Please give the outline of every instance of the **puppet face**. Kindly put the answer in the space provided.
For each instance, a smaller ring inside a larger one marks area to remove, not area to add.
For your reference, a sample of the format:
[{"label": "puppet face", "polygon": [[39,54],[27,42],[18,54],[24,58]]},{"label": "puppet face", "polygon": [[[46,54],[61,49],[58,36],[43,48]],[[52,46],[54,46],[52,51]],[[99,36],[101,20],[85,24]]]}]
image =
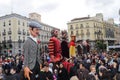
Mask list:
[{"label": "puppet face", "polygon": [[75,41],[75,36],[71,36],[71,40],[74,41]]},{"label": "puppet face", "polygon": [[37,37],[39,35],[40,31],[40,29],[38,28],[32,28],[34,29],[30,28],[30,33],[33,37]]},{"label": "puppet face", "polygon": [[67,39],[68,35],[67,37],[67,30],[66,32],[65,30],[61,32],[62,38],[63,39]]},{"label": "puppet face", "polygon": [[52,38],[53,36],[57,37],[58,35],[58,30],[52,30],[51,32]]}]

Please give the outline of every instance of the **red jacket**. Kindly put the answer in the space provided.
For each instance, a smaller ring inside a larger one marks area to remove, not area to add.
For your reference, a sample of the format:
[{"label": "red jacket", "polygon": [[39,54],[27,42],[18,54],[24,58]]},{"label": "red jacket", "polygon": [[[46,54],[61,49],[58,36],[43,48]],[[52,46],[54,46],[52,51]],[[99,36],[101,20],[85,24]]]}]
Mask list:
[{"label": "red jacket", "polygon": [[61,47],[59,39],[55,38],[57,37],[53,37],[51,38],[50,38],[48,46],[50,58],[51,58],[51,61],[56,62],[60,60],[61,52]]}]

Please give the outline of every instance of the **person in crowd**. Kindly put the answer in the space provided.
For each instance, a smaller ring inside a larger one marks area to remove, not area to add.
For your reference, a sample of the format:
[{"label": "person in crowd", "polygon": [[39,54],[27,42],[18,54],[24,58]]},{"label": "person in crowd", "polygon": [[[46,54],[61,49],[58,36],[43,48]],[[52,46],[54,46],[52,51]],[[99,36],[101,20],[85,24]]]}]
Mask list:
[{"label": "person in crowd", "polygon": [[20,80],[20,75],[21,74],[17,73],[17,69],[16,66],[15,66],[11,68],[10,72],[14,79],[16,80]]},{"label": "person in crowd", "polygon": [[82,56],[83,52],[83,48],[82,41],[80,40],[76,42],[78,43],[77,48],[78,56]]},{"label": "person in crowd", "polygon": [[1,66],[0,67],[0,80],[2,80],[4,77],[3,70]]},{"label": "person in crowd", "polygon": [[49,64],[47,62],[44,67],[45,69],[45,74],[46,80],[54,80],[53,75],[53,73],[49,71]]},{"label": "person in crowd", "polygon": [[85,41],[82,42],[83,48],[83,54],[87,54],[87,42]]},{"label": "person in crowd", "polygon": [[45,71],[45,66],[47,65],[43,64],[40,64],[40,67],[39,78],[38,80],[46,80]]},{"label": "person in crowd", "polygon": [[49,63],[49,70],[52,74],[53,72],[53,63]]},{"label": "person in crowd", "polygon": [[99,80],[98,75],[96,71],[95,65],[91,65],[90,67],[90,71],[86,80]]},{"label": "person in crowd", "polygon": [[106,70],[108,69],[102,68],[99,70],[99,79],[102,80],[112,80],[112,78],[110,72],[111,71]]},{"label": "person in crowd", "polygon": [[90,53],[90,44],[88,38],[86,41],[87,43],[87,47],[86,45],[87,49],[87,53]]},{"label": "person in crowd", "polygon": [[70,80],[79,80],[77,76],[77,67],[78,69],[77,61],[76,63],[75,61],[73,66],[71,66],[69,74]]},{"label": "person in crowd", "polygon": [[89,72],[85,67],[85,63],[81,62],[79,64],[79,69],[77,71],[77,75],[79,79],[80,80],[86,80],[86,79],[88,76]]},{"label": "person in crowd", "polygon": [[58,73],[58,79],[56,80],[69,80],[68,72],[67,71],[64,67],[62,63],[60,63]]}]

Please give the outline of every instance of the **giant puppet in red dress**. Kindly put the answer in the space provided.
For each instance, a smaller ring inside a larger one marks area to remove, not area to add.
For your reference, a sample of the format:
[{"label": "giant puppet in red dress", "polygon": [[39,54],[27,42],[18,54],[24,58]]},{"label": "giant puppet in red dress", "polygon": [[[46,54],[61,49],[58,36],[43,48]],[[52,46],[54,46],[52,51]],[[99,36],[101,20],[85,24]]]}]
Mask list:
[{"label": "giant puppet in red dress", "polygon": [[51,33],[52,37],[50,38],[48,46],[49,50],[50,62],[57,62],[61,60],[61,47],[60,40],[57,38],[58,34],[58,30],[52,30]]}]

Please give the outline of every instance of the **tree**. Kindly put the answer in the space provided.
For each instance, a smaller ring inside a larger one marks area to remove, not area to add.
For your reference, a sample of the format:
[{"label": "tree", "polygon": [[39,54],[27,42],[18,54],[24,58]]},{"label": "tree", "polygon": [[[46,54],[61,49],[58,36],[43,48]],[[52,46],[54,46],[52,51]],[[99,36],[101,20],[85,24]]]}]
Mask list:
[{"label": "tree", "polygon": [[97,50],[106,50],[106,44],[103,43],[103,41],[96,41],[95,47],[96,45]]}]

